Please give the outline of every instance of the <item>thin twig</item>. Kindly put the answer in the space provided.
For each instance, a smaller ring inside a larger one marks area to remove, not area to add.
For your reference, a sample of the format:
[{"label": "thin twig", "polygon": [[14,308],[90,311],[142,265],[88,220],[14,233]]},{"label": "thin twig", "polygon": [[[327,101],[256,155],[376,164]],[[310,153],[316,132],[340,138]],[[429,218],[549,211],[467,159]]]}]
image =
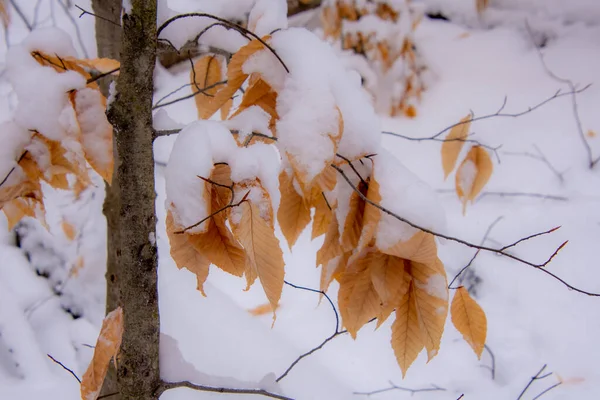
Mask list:
[{"label": "thin twig", "polygon": [[389,381],[390,387],[388,388],[380,389],[369,392],[355,392],[352,394],[360,395],[364,395],[368,396],[385,392],[397,390],[401,391],[410,392],[412,397],[416,393],[423,392],[442,391],[446,391],[447,389],[438,386],[434,384],[431,384],[431,387],[427,388],[414,389],[403,387],[398,386],[391,381]]},{"label": "thin twig", "polygon": [[112,70],[102,73],[91,78],[86,81],[87,85],[88,84],[92,83],[107,76],[111,75],[120,70],[120,67],[117,67]]},{"label": "thin twig", "polygon": [[59,3],[65,14],[73,25],[75,29],[75,33],[80,46],[85,57],[85,58],[89,58],[89,55],[86,48],[85,47],[80,29],[77,23],[77,22],[73,16],[70,12],[66,5],[60,1],[57,3]]},{"label": "thin twig", "polygon": [[284,400],[293,400],[292,398],[272,393],[262,389],[240,389],[220,387],[213,387],[195,384],[188,381],[172,382],[166,382],[162,381],[156,393],[158,397],[165,391],[177,388],[186,388],[199,391],[228,394],[240,394],[255,395]]},{"label": "thin twig", "polygon": [[[0,188],[3,184],[4,185],[11,175],[15,170],[16,169],[16,165],[12,167],[7,174],[0,183]],[[28,152],[27,150],[22,153],[17,162],[17,166],[19,163],[25,156]]]},{"label": "thin twig", "polygon": [[489,368],[491,372],[492,380],[495,380],[496,364],[495,360],[495,356],[490,347],[486,344],[484,344],[484,348],[489,354],[491,358],[491,367],[489,367]]},{"label": "thin twig", "polygon": [[284,372],[284,373],[277,378],[276,381],[277,383],[287,376],[292,369],[304,358],[310,355],[324,347],[327,343],[336,337],[343,334],[348,332],[345,330],[340,330],[340,326],[339,315],[337,310],[333,302],[329,296],[323,291],[300,286],[284,281],[285,284],[294,288],[308,291],[321,294],[326,298],[331,306],[335,316],[336,323],[334,333],[325,339],[321,344],[296,358],[291,364]]},{"label": "thin twig", "polygon": [[533,238],[551,233],[559,229],[562,226],[558,226],[543,232],[539,232],[520,239],[512,243],[501,248],[500,251],[504,251],[519,244],[520,243]]},{"label": "thin twig", "polygon": [[[462,274],[466,270],[470,267],[476,258],[479,254],[481,250],[477,248],[477,250],[474,254],[470,260],[454,277],[448,285],[448,289],[458,289],[458,287],[453,288],[452,285]],[[485,233],[480,243],[482,245],[484,244],[493,228],[499,221],[503,219],[503,216],[500,216],[490,224]]]},{"label": "thin twig", "polygon": [[241,34],[245,37],[250,36],[258,41],[270,51],[278,60],[284,68],[288,74],[290,71],[286,65],[274,49],[262,39],[257,35],[249,30],[231,22],[227,20],[210,14],[204,13],[188,13],[182,14],[173,17],[164,22],[157,30],[157,37],[159,37],[163,30],[178,19],[194,17],[209,18],[220,22],[230,27],[235,30]]},{"label": "thin twig", "polygon": [[220,81],[205,87],[204,89],[194,92],[189,95],[184,96],[180,98],[163,103],[154,105],[152,109],[153,110],[163,107],[194,97],[199,94],[202,94],[208,96],[208,94],[204,92],[208,90],[220,85],[227,84],[227,80],[223,80],[225,81]]},{"label": "thin twig", "polygon": [[563,383],[561,382],[557,382],[557,383],[549,387],[533,398],[532,400],[536,400],[538,399],[548,392],[557,387],[561,385]]},{"label": "thin twig", "polygon": [[64,364],[57,360],[49,354],[46,355],[54,362],[59,365],[64,369],[70,373],[79,383],[81,383],[81,379],[76,375],[74,371],[65,366]]},{"label": "thin twig", "polygon": [[[231,203],[212,213],[198,222],[194,223],[194,224],[184,228],[184,229],[174,232],[176,234],[182,234],[189,230],[194,228],[200,225],[204,222],[222,212],[230,208],[233,208],[239,206],[244,202],[245,202],[247,198],[251,191],[248,191],[239,202],[235,203]],[[233,195],[232,198],[233,201]]]},{"label": "thin twig", "polygon": [[90,12],[77,5],[74,6],[79,9],[81,13],[78,18],[80,18],[86,14],[105,21],[110,23],[121,28],[120,24],[107,18],[98,15],[92,12]]},{"label": "thin twig", "polygon": [[517,192],[511,192],[489,191],[485,191],[476,199],[476,203],[477,202],[484,198],[488,196],[509,197],[527,197],[538,198],[547,200],[562,201],[568,201],[569,199],[568,197],[550,194],[537,193]]},{"label": "thin twig", "polygon": [[27,28],[30,32],[34,29],[33,25],[29,22],[27,18],[18,5],[15,0],[10,0],[10,3],[24,23]]},{"label": "thin twig", "polygon": [[600,160],[600,156],[594,161],[591,148],[585,136],[578,108],[576,86],[571,79],[564,78],[559,76],[550,69],[545,60],[544,55],[539,47],[535,45],[535,41],[533,39],[533,33],[527,20],[525,23],[526,29],[531,39],[539,59],[545,71],[549,77],[558,82],[567,85],[571,92],[571,99],[573,116],[576,123],[578,134],[585,149],[587,156],[590,169],[594,168],[595,164]]},{"label": "thin twig", "polygon": [[548,364],[544,364],[541,368],[536,374],[535,376],[531,377],[530,381],[528,383],[521,392],[518,397],[517,400],[521,400],[523,396],[529,388],[533,383],[534,381],[543,379],[551,375],[552,375],[552,373],[548,373],[544,375],[541,375],[544,370],[546,369],[547,365]]},{"label": "thin twig", "polygon": [[169,130],[155,130],[154,133],[154,138],[156,139],[158,137],[171,135],[180,133],[182,129],[171,129]]},{"label": "thin twig", "polygon": [[[580,93],[588,89],[592,85],[588,83],[585,87],[567,92],[563,92],[559,89],[551,96],[533,106],[528,107],[526,110],[516,113],[502,113],[505,107],[507,102],[506,96],[502,105],[497,112],[477,117],[474,116],[464,121],[460,121],[445,128],[429,137],[417,138],[389,132],[381,132],[385,134],[389,134],[409,140],[416,141],[447,141],[444,139],[437,139],[443,134],[455,127],[474,122],[491,118],[500,117],[507,117],[516,118],[534,111],[548,103],[556,99],[561,97]],[[452,139],[448,141],[469,141],[466,139]]]},{"label": "thin twig", "polygon": [[465,246],[501,255],[527,265],[533,267],[557,280],[570,289],[589,296],[600,297],[600,293],[589,292],[572,286],[561,278],[544,268],[549,264],[568,242],[567,240],[559,246],[551,255],[547,260],[542,263],[537,264],[526,260],[511,254],[497,249],[472,243],[462,239],[439,233],[427,228],[422,227],[398,215],[367,198],[352,182],[344,172],[343,170],[334,164],[330,165],[339,172],[343,178],[353,189],[361,199],[378,209],[400,221],[405,223],[412,227],[435,236],[459,243]]}]

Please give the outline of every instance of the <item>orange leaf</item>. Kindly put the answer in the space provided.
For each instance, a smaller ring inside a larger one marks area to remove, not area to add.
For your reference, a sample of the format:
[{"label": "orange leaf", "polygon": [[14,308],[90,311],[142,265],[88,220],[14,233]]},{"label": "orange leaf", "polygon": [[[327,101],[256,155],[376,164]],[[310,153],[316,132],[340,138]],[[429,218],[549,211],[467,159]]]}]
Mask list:
[{"label": "orange leaf", "polygon": [[[193,93],[202,92],[194,96],[199,118],[202,118],[204,110],[210,107],[216,94],[220,88],[219,86],[212,86],[224,80],[222,66],[225,61],[222,56],[214,55],[204,55],[197,60],[190,73],[190,81],[192,85],[192,89]],[[208,86],[211,88],[205,90]]]},{"label": "orange leaf", "polygon": [[[363,225],[358,247],[359,250],[370,245],[376,234],[379,222],[381,218],[381,210],[366,202],[365,203],[364,208]],[[371,176],[368,183],[369,185],[366,197],[375,204],[380,204],[381,201],[380,188],[379,184],[374,176]]]},{"label": "orange leaf", "polygon": [[249,261],[250,270],[259,278],[273,311],[274,315],[280,298],[284,281],[284,262],[278,239],[275,236],[273,227],[261,217],[258,207],[250,201],[245,201],[240,206],[242,210],[241,220],[234,227],[234,233],[237,238],[244,248]]},{"label": "orange leaf", "polygon": [[258,306],[254,308],[248,310],[249,313],[254,316],[261,316],[269,313],[272,312],[272,308],[270,303],[266,303]]},{"label": "orange leaf", "polygon": [[342,249],[340,243],[339,229],[338,227],[337,218],[333,217],[326,234],[324,240],[323,244],[317,253],[316,260],[316,266],[322,265],[323,266],[327,265],[330,260],[342,254]]},{"label": "orange leaf", "polygon": [[463,286],[456,290],[451,307],[451,318],[454,325],[458,331],[462,334],[464,339],[471,347],[480,360],[483,351],[487,332],[487,321],[485,313],[470,295],[468,291]]},{"label": "orange leaf", "polygon": [[[350,198],[349,210],[344,224],[344,228],[341,235],[341,243],[343,251],[349,251],[357,248],[363,227],[363,220],[365,209],[365,202],[354,190]],[[362,182],[357,186],[361,193],[366,194],[367,189]]]},{"label": "orange leaf", "polygon": [[364,255],[353,262],[347,269],[340,279],[340,287],[338,295],[338,302],[341,316],[344,325],[353,338],[356,338],[357,331],[370,320],[378,315],[383,307],[371,277],[371,267],[382,260],[382,254],[368,251]]},{"label": "orange leaf", "polygon": [[[243,65],[248,59],[251,56],[257,52],[265,49],[264,45],[259,40],[253,40],[238,50],[232,57],[228,65],[227,78],[227,84],[216,93],[210,102],[201,111],[199,108],[199,115],[200,119],[208,119],[228,101],[243,84],[249,75],[243,72]],[[262,41],[268,40],[270,36],[265,36]]]},{"label": "orange leaf", "polygon": [[387,254],[413,261],[428,264],[434,262],[437,258],[437,250],[434,237],[432,235],[422,231],[418,231],[408,241],[401,241],[389,248],[385,249],[381,249],[381,251]]},{"label": "orange leaf", "polygon": [[270,115],[272,119],[277,119],[278,115],[276,109],[277,94],[264,80],[259,78],[254,81],[247,89],[237,110],[232,116],[232,118],[239,114],[244,110],[252,106],[260,106],[264,111]]},{"label": "orange leaf", "polygon": [[280,205],[278,211],[277,218],[283,233],[288,243],[290,250],[301,233],[311,220],[310,210],[307,206],[301,195],[297,193],[294,187],[292,178],[283,170],[279,176],[279,181],[281,196]]},{"label": "orange leaf", "polygon": [[472,116],[469,114],[460,121],[458,125],[454,126],[446,137],[441,148],[442,165],[444,172],[444,178],[447,178],[454,168],[460,152],[465,142],[464,141],[467,137],[469,132]]},{"label": "orange leaf", "polygon": [[486,150],[480,146],[473,146],[457,170],[455,183],[458,196],[463,203],[463,214],[466,210],[466,205],[469,200],[473,201],[481,191],[488,181],[492,174],[493,170],[493,164]]},{"label": "orange leaf", "polygon": [[65,220],[63,220],[61,226],[66,238],[70,241],[74,240],[76,235],[76,231],[74,226]]},{"label": "orange leaf", "polygon": [[424,346],[423,334],[420,328],[417,312],[416,303],[416,297],[414,289],[414,285],[411,280],[409,288],[396,309],[396,318],[392,326],[392,338],[391,343],[398,363],[402,371],[403,377]]},{"label": "orange leaf", "polygon": [[428,353],[428,361],[437,355],[446,320],[448,305],[448,293],[446,276],[445,271],[441,262],[437,262],[430,264],[423,264],[414,262],[410,262],[410,274],[413,278],[414,286],[415,302],[421,330],[423,334],[423,341]]},{"label": "orange leaf", "polygon": [[99,336],[94,351],[93,357],[81,381],[81,397],[85,400],[95,400],[97,399],[103,384],[111,358],[114,359],[115,365],[120,346],[123,333],[123,310],[119,307],[108,314],[103,321]]},{"label": "orange leaf", "polygon": [[216,218],[211,218],[207,223],[207,231],[199,234],[190,235],[190,240],[197,251],[205,257],[212,263],[224,271],[236,276],[242,276],[246,266],[246,255],[242,247],[233,236],[223,221],[218,223]]},{"label": "orange leaf", "polygon": [[198,235],[190,235],[186,233],[180,234],[173,233],[179,230],[174,224],[173,217],[168,211],[166,221],[166,230],[170,244],[170,254],[179,269],[186,268],[197,276],[197,289],[205,296],[203,285],[207,278],[209,271],[210,261],[195,248],[198,243]]},{"label": "orange leaf", "polygon": [[327,199],[326,201],[326,195],[321,191],[318,196],[313,196],[312,205],[315,209],[312,228],[311,239],[314,239],[326,233],[328,230],[333,218],[333,212],[330,207],[331,205]]}]

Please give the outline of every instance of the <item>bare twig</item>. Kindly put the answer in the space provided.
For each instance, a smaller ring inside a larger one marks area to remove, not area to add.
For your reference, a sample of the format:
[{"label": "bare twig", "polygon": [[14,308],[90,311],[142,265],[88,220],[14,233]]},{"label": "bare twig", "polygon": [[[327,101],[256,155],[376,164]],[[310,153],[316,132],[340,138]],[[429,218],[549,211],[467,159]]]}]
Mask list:
[{"label": "bare twig", "polygon": [[479,196],[476,201],[477,202],[484,198],[488,196],[509,197],[527,197],[538,198],[546,200],[563,201],[568,201],[569,199],[568,197],[550,194],[537,193],[515,192],[485,191]]},{"label": "bare twig", "polygon": [[489,353],[491,360],[491,366],[484,366],[488,368],[490,369],[492,380],[495,380],[496,365],[495,360],[495,356],[490,347],[486,344],[484,344],[484,349]]},{"label": "bare twig", "polygon": [[208,90],[213,88],[227,83],[227,80],[223,80],[225,81],[220,81],[205,87],[201,90],[194,92],[190,94],[174,100],[160,104],[158,104],[154,105],[152,109],[154,110],[163,107],[194,97],[197,95],[202,94],[208,96],[210,95],[205,92]]},{"label": "bare twig", "polygon": [[158,397],[165,391],[177,388],[186,388],[199,391],[228,394],[236,394],[257,395],[276,399],[287,400],[293,400],[292,398],[272,393],[262,389],[239,389],[220,387],[213,387],[195,384],[188,381],[172,382],[166,382],[162,381],[156,393]]},{"label": "bare twig", "polygon": [[457,399],[458,400],[459,400],[463,399],[464,395],[464,393],[460,395]]},{"label": "bare twig", "polygon": [[[458,287],[452,287],[452,285],[462,274],[466,270],[470,267],[476,258],[479,254],[481,250],[477,248],[477,250],[474,254],[470,260],[454,277],[448,285],[448,289],[458,289]],[[502,220],[503,216],[500,216],[490,224],[483,237],[480,243],[482,245],[484,244],[491,231],[496,224]]]},{"label": "bare twig", "polygon": [[154,138],[176,134],[180,133],[182,129],[171,129],[169,130],[155,130],[154,133]]},{"label": "bare twig", "polygon": [[74,27],[76,36],[85,58],[89,58],[89,54],[88,53],[84,43],[83,40],[81,32],[76,20],[70,12],[67,6],[60,1],[57,3],[59,3],[65,14],[68,18]]},{"label": "bare twig", "polygon": [[[239,206],[244,202],[245,202],[247,198],[251,191],[248,191],[239,202],[235,203],[231,203],[212,213],[198,222],[194,223],[194,224],[184,228],[184,229],[174,232],[176,234],[182,234],[191,229],[192,229],[220,213],[230,208],[233,208]],[[233,195],[231,200],[233,201]],[[204,179],[206,178],[201,178]]]},{"label": "bare twig", "polygon": [[503,251],[515,246],[522,242],[526,241],[533,238],[551,233],[561,228],[559,227],[561,226],[557,226],[546,231],[533,234],[526,237],[520,239],[512,243],[501,248],[500,251]]},{"label": "bare twig", "polygon": [[382,389],[375,390],[370,392],[355,392],[353,394],[370,396],[376,394],[397,390],[401,391],[410,392],[412,396],[416,393],[423,392],[442,391],[446,391],[447,389],[438,386],[434,384],[429,385],[432,386],[427,388],[414,389],[403,387],[398,386],[391,381],[389,381],[390,387]]},{"label": "bare twig", "polygon": [[339,172],[343,178],[353,189],[361,199],[387,214],[400,221],[405,223],[414,228],[437,237],[443,238],[476,249],[501,255],[532,267],[548,275],[557,280],[570,289],[589,296],[600,297],[600,293],[589,292],[575,287],[571,285],[561,278],[544,268],[549,264],[558,253],[568,242],[567,240],[557,248],[545,262],[541,263],[535,263],[498,249],[472,243],[465,240],[444,234],[439,233],[427,228],[418,225],[398,215],[367,198],[352,182],[344,172],[343,170],[334,164],[330,165]]},{"label": "bare twig", "polygon": [[[0,187],[6,183],[6,182],[14,171],[15,171],[16,167],[17,166],[13,166],[9,171],[5,177],[4,177],[0,183]],[[27,150],[22,153],[17,162],[17,165],[25,156],[28,152]]]},{"label": "bare twig", "polygon": [[[541,368],[536,374],[535,376],[531,377],[530,381],[528,383],[521,392],[518,397],[517,400],[521,400],[524,395],[533,383],[533,382],[537,380],[541,380],[546,378],[553,374],[552,372],[541,375],[544,370],[546,369],[547,365],[548,364],[544,364]],[[537,399],[552,389],[559,385],[560,385],[560,381],[558,384],[552,386],[541,393],[534,398],[534,400]]]},{"label": "bare twig", "polygon": [[329,296],[323,291],[304,287],[300,286],[284,281],[285,284],[294,288],[322,294],[326,298],[331,306],[335,316],[336,323],[334,332],[321,343],[321,344],[296,358],[289,367],[285,370],[283,374],[279,376],[275,381],[278,382],[285,378],[289,373],[303,358],[307,357],[317,351],[324,347],[327,343],[336,337],[343,334],[348,332],[345,330],[340,330],[340,326],[339,315],[337,310],[333,302]]},{"label": "bare twig", "polygon": [[114,73],[119,71],[121,67],[117,67],[112,70],[102,73],[91,78],[86,81],[87,84],[92,83],[107,76],[111,75]]},{"label": "bare twig", "polygon": [[64,369],[70,373],[79,383],[81,383],[81,379],[76,375],[74,371],[65,366],[64,364],[57,360],[49,354],[46,355],[54,362],[59,365]]},{"label": "bare twig", "polygon": [[550,391],[555,388],[561,385],[563,383],[561,382],[557,382],[557,383],[549,387],[533,398],[532,400],[536,400],[542,397],[542,396]]},{"label": "bare twig", "polygon": [[103,20],[121,28],[121,25],[118,23],[109,19],[88,11],[77,5],[74,6],[81,11],[81,13],[78,18],[80,18],[85,15],[89,15],[99,19]]},{"label": "bare twig", "polygon": [[258,41],[274,55],[288,73],[290,72],[286,65],[274,49],[257,35],[249,30],[227,20],[207,13],[185,13],[173,17],[164,22],[157,30],[157,37],[159,37],[163,30],[168,27],[172,23],[183,18],[189,18],[196,17],[213,19],[222,23],[230,27],[238,32],[245,37],[251,37]]},{"label": "bare twig", "polygon": [[554,166],[547,158],[539,148],[538,146],[534,144],[534,148],[538,154],[534,154],[527,152],[517,152],[503,151],[502,154],[504,155],[515,156],[528,157],[539,161],[545,164],[558,179],[562,183],[564,183],[564,178],[563,176],[564,172],[559,172]]},{"label": "bare twig", "polygon": [[[499,117],[500,118],[505,117],[516,118],[534,111],[548,103],[556,99],[561,97],[580,93],[588,89],[592,85],[589,84],[580,89],[574,89],[568,92],[563,92],[559,89],[551,96],[533,106],[528,107],[526,110],[516,113],[502,113],[507,103],[507,98],[505,97],[502,105],[497,112],[477,117],[474,116],[464,121],[460,121],[445,128],[431,136],[428,137],[418,138],[407,136],[389,132],[382,132],[385,134],[389,134],[409,140],[416,141],[447,141],[444,139],[437,139],[442,135],[450,130],[454,127],[486,119]],[[468,139],[451,139],[450,141],[468,141]]]},{"label": "bare twig", "polygon": [[549,77],[558,82],[566,85],[570,88],[573,117],[574,117],[576,123],[578,134],[585,149],[587,155],[589,167],[591,170],[600,159],[600,156],[594,160],[591,148],[585,136],[578,108],[576,86],[571,79],[564,78],[559,76],[550,69],[545,60],[544,55],[539,47],[535,45],[535,41],[533,39],[533,33],[527,20],[525,23],[526,29],[531,39],[539,59],[545,71]]},{"label": "bare twig", "polygon": [[20,8],[16,1],[12,0],[10,0],[10,3],[15,10],[16,12],[24,23],[27,28],[30,32],[34,29],[33,25],[29,22],[27,18]]}]

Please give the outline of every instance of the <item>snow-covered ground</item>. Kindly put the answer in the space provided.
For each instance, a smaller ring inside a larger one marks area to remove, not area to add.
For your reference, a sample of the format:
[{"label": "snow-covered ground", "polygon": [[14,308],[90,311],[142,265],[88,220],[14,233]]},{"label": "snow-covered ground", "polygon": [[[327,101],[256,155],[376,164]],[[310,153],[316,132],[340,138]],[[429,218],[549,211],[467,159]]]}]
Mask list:
[{"label": "snow-covered ground", "polygon": [[[297,365],[278,385],[274,381],[299,355],[318,345],[334,331],[335,320],[331,307],[316,294],[285,286],[274,328],[269,315],[254,317],[247,311],[268,301],[258,284],[244,293],[245,282],[212,268],[202,297],[190,272],[178,270],[170,257],[164,223],[164,169],[174,138],[160,138],[155,144],[158,227],[157,232],[160,259],[159,282],[163,358],[162,371],[165,379],[189,379],[199,383],[235,387],[261,386],[298,399],[360,399],[368,396],[354,393],[389,388],[391,383],[413,389],[436,387],[446,389],[414,393],[421,399],[455,399],[464,393],[464,399],[515,399],[543,364],[555,374],[534,382],[523,398],[529,400],[559,381],[564,383],[543,396],[547,399],[600,399],[600,372],[595,364],[600,355],[597,338],[600,334],[600,300],[571,290],[542,272],[489,253],[481,253],[473,263],[468,281],[488,318],[488,345],[495,358],[485,351],[480,362],[448,320],[439,355],[427,364],[422,353],[403,379],[389,342],[391,320],[376,331],[365,325],[355,341],[343,334]],[[428,137],[473,112],[476,117],[496,113],[506,100],[503,115],[523,112],[569,87],[548,75],[524,23],[528,19],[536,43],[546,42],[541,50],[549,70],[581,87],[593,84],[576,97],[582,128],[600,133],[600,23],[600,6],[593,0],[562,1],[526,0],[493,0],[488,11],[478,18],[470,1],[428,1],[428,7],[452,17],[454,22],[424,20],[417,32],[416,43],[430,70],[431,79],[415,120],[382,118],[383,129],[413,137]],[[494,172],[484,192],[490,192],[468,207],[465,216],[454,191],[454,177],[443,180],[439,142],[416,142],[385,135],[383,145],[398,156],[404,164],[437,191],[446,212],[447,233],[478,244],[492,223],[502,216],[492,229],[485,244],[497,248],[534,233],[561,225],[560,231],[531,240],[511,251],[524,258],[543,262],[565,239],[570,241],[547,269],[579,289],[600,293],[600,276],[597,244],[600,238],[600,165],[590,171],[569,96],[563,96],[519,117],[492,117],[472,124],[473,139],[498,149]],[[94,294],[105,290],[101,278],[94,289],[73,294],[89,302],[81,319],[71,318],[45,278],[37,276],[31,261],[14,245],[12,237],[0,230],[0,399],[77,399],[79,386],[72,376],[45,356],[49,353],[82,376],[86,367],[104,307]],[[284,253],[287,282],[314,288],[319,286],[319,270],[315,268],[315,254],[323,238],[311,242],[308,228],[291,251]],[[450,241],[439,244],[439,251],[450,278],[469,262],[475,251]],[[188,81],[189,72],[157,70],[157,99]],[[100,228],[88,234],[86,252],[95,271],[90,276],[102,277],[102,258],[95,254],[105,232]],[[188,100],[165,108],[170,117],[184,125],[196,119],[195,104]],[[88,53],[94,55],[93,22],[89,16],[78,21]],[[220,396],[180,389],[163,394],[165,400],[210,398]],[[6,82],[0,82],[2,120],[10,119],[11,99]],[[397,390],[370,395],[374,399],[409,398],[411,393]],[[15,43],[26,33],[15,16],[9,43]],[[595,158],[600,156],[600,136],[586,137]],[[74,30],[55,3],[58,24],[74,35]],[[498,196],[497,192],[551,195],[556,197]],[[190,8],[184,0],[177,0],[172,7]],[[97,218],[101,218],[99,201],[93,201]],[[329,295],[335,300],[337,285],[333,283]],[[44,238],[60,248],[63,241]],[[89,280],[71,282],[85,288]],[[51,10],[42,6],[40,16]]]}]

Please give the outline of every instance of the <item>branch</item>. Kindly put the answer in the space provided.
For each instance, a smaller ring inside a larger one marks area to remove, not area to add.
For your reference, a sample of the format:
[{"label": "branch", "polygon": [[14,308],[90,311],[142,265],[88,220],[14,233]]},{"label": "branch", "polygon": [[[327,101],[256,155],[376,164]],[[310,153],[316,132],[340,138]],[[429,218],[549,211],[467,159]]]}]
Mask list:
[{"label": "branch", "polygon": [[[10,3],[26,26],[30,33],[34,29],[33,25],[29,22],[27,18],[18,5],[14,0],[10,0]],[[37,9],[37,4],[36,7]]]},{"label": "branch", "polygon": [[533,154],[526,152],[513,152],[505,151],[501,153],[512,156],[516,156],[529,157],[544,163],[552,172],[558,178],[561,183],[564,183],[563,173],[559,172],[549,161],[542,152],[537,145],[533,145],[538,154]]},{"label": "branch", "polygon": [[287,376],[290,371],[304,358],[310,355],[324,347],[327,343],[336,337],[343,334],[348,332],[345,330],[340,330],[340,326],[339,315],[331,298],[323,291],[304,287],[300,286],[284,281],[285,284],[294,288],[322,294],[326,298],[331,306],[334,313],[336,322],[335,327],[334,333],[325,339],[321,344],[296,358],[292,363],[285,371],[285,372],[276,379],[276,383],[280,381]]},{"label": "branch", "polygon": [[239,389],[219,387],[213,387],[195,384],[188,381],[172,382],[168,382],[162,381],[156,393],[158,398],[165,391],[177,388],[186,388],[199,391],[228,394],[238,394],[257,395],[276,399],[287,400],[293,400],[292,398],[272,393],[262,389]]},{"label": "branch", "polygon": [[537,54],[544,69],[548,76],[559,83],[565,84],[569,87],[571,96],[572,108],[573,115],[576,123],[578,133],[586,152],[590,169],[594,168],[595,164],[600,160],[600,156],[594,160],[593,157],[591,147],[586,139],[578,109],[576,85],[574,84],[572,80],[558,76],[548,67],[541,49],[535,45],[531,28],[527,20],[525,24],[528,33],[531,39]]},{"label": "branch", "polygon": [[88,11],[77,5],[74,6],[81,11],[81,13],[78,18],[80,18],[85,15],[89,15],[99,19],[103,20],[112,24],[120,28],[122,28],[120,24],[107,18],[98,15],[94,13]]},{"label": "branch", "polygon": [[459,243],[465,246],[501,255],[532,267],[552,277],[560,282],[568,288],[575,291],[589,296],[600,297],[600,293],[596,293],[590,292],[576,288],[543,267],[547,266],[558,253],[568,242],[567,240],[557,248],[554,252],[545,262],[538,264],[521,258],[501,250],[472,243],[462,239],[442,234],[420,226],[396,214],[367,198],[351,181],[341,168],[333,164],[330,165],[339,172],[347,183],[351,186],[361,199],[378,209],[400,221],[405,223],[412,227],[435,236]]},{"label": "branch", "polygon": [[487,196],[512,197],[528,197],[539,198],[548,200],[561,201],[567,201],[570,199],[564,196],[548,194],[537,193],[517,192],[507,192],[487,191],[482,193],[477,199],[476,202]]},{"label": "branch", "polygon": [[[533,376],[525,387],[521,392],[517,399],[517,400],[521,400],[523,396],[529,388],[533,383],[535,381],[544,379],[549,376],[553,374],[552,372],[541,375],[547,366],[547,364],[544,364],[541,369],[537,372],[535,376]],[[563,382],[560,382],[546,389],[535,397],[533,400],[540,398],[543,395],[561,384]]]},{"label": "branch", "polygon": [[167,27],[172,23],[180,19],[185,18],[196,17],[207,18],[215,20],[220,22],[230,27],[238,32],[245,37],[250,36],[258,41],[270,51],[277,59],[288,73],[290,72],[286,65],[274,49],[257,35],[249,30],[227,20],[210,14],[204,13],[185,13],[173,17],[164,22],[157,30],[157,37],[159,37],[163,30]]},{"label": "branch", "polygon": [[168,130],[155,130],[154,133],[154,138],[156,139],[158,137],[171,135],[180,133],[182,129],[170,129]]},{"label": "branch", "polygon": [[[529,107],[525,110],[517,113],[502,113],[507,103],[507,97],[505,97],[502,106],[495,113],[477,117],[473,116],[467,120],[464,121],[460,121],[445,128],[431,136],[422,138],[416,138],[393,133],[391,132],[382,132],[382,133],[391,135],[414,141],[447,141],[444,139],[437,139],[443,134],[455,127],[474,122],[486,119],[498,117],[507,117],[516,118],[536,110],[546,104],[560,97],[577,94],[586,90],[592,85],[589,84],[579,90],[574,88],[568,92],[562,92],[561,89],[557,90],[554,95],[540,102],[533,106]],[[462,141],[469,142],[469,139],[452,139],[448,141]]]},{"label": "branch", "polygon": [[[194,97],[199,94],[202,94],[208,96],[212,96],[204,92],[208,90],[220,85],[227,84],[227,79],[207,86],[203,88],[203,89],[182,97],[165,103],[153,105],[152,110],[154,110],[163,107]],[[178,91],[179,89],[175,90]],[[191,85],[186,86],[192,86]]]},{"label": "branch", "polygon": [[354,392],[353,394],[370,396],[371,395],[382,393],[395,390],[410,392],[411,396],[417,393],[421,392],[442,391],[446,391],[447,389],[438,386],[434,384],[431,384],[431,387],[427,388],[413,389],[404,387],[396,386],[393,382],[389,381],[390,387],[369,392]]},{"label": "branch", "polygon": [[[11,175],[15,170],[16,169],[16,165],[10,169],[10,170],[0,183],[0,187],[5,184]],[[21,160],[25,157],[28,152],[29,151],[25,150],[18,159],[17,164],[18,165]]]},{"label": "branch", "polygon": [[[453,288],[452,285],[462,274],[466,270],[470,267],[476,258],[479,254],[481,250],[479,248],[474,254],[471,259],[466,266],[461,269],[454,277],[448,285],[448,289],[458,289],[458,287]],[[483,238],[479,244],[483,245],[487,239],[493,228],[503,217],[501,216],[494,221],[492,223],[488,228],[485,233]]]},{"label": "branch", "polygon": [[490,369],[492,380],[495,380],[496,365],[495,360],[495,356],[492,351],[490,347],[486,344],[484,344],[484,348],[489,354],[491,358],[491,367],[489,366],[482,366],[488,368]]},{"label": "branch", "polygon": [[86,83],[87,84],[93,83],[94,82],[105,77],[113,74],[114,73],[119,71],[120,69],[120,67],[118,67],[114,69],[100,74],[87,80]]},{"label": "branch", "polygon": [[79,383],[81,383],[81,379],[75,374],[75,372],[67,367],[59,361],[54,358],[49,354],[46,355],[54,362],[59,365],[64,369],[70,373]]}]

